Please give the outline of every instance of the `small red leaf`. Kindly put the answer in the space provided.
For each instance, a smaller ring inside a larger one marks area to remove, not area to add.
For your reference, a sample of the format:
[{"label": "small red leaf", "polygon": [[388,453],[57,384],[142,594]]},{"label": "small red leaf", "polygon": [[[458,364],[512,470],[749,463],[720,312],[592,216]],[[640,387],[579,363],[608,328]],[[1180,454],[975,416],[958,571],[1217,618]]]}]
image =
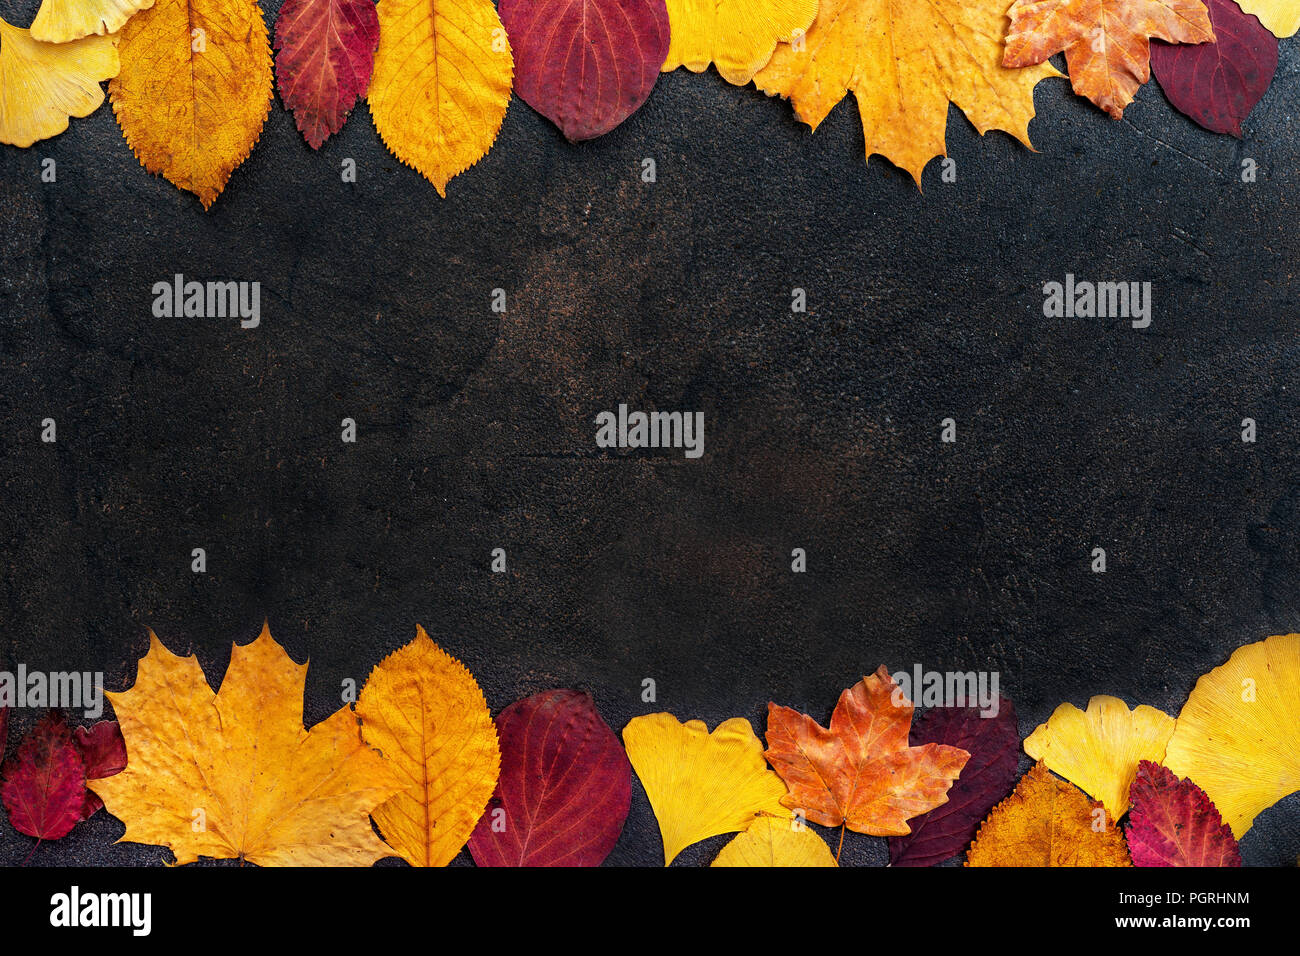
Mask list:
[{"label": "small red leaf", "polygon": [[[127,762],[125,743],[117,721],[98,721],[89,728],[78,727],[75,731],[76,744],[82,760],[86,780],[97,779],[114,775],[125,769]],[[88,818],[104,805],[100,797],[87,788],[82,819]]]},{"label": "small red leaf", "polygon": [[590,695],[569,690],[553,690],[531,696],[507,707],[496,719],[502,756],[498,787],[469,842],[470,853],[479,866],[598,866],[615,846],[630,807],[631,766],[620,742],[596,711]]},{"label": "small red leaf", "polygon": [[339,131],[358,98],[368,93],[379,36],[378,17],[374,0],[285,0],[275,22],[276,75],[280,92],[286,106],[293,111],[298,128],[312,148],[318,149],[330,135]]},{"label": "small red leaf", "polygon": [[1130,821],[1127,836],[1133,864],[1140,867],[1196,866],[1237,867],[1241,865],[1238,847],[1231,830],[1205,792],[1190,780],[1180,778],[1163,766],[1144,760],[1139,763],[1138,772],[1131,789]]},{"label": "small red leaf", "polygon": [[1217,42],[1192,45],[1152,41],[1150,59],[1156,77],[1172,105],[1204,128],[1241,137],[1241,123],[1270,86],[1278,61],[1278,40],[1252,15],[1243,12],[1234,0],[1204,0]]},{"label": "small red leaf", "polygon": [[59,712],[50,712],[27,734],[14,758],[6,762],[0,776],[0,796],[9,813],[11,824],[20,832],[41,839],[56,839],[66,835],[81,818],[86,792],[82,760],[65,721]]},{"label": "small red leaf", "polygon": [[516,64],[515,91],[533,108],[555,123],[570,141],[590,139],[610,131],[638,109],[649,96],[668,54],[670,34],[666,0],[500,0],[498,11],[507,31]]}]

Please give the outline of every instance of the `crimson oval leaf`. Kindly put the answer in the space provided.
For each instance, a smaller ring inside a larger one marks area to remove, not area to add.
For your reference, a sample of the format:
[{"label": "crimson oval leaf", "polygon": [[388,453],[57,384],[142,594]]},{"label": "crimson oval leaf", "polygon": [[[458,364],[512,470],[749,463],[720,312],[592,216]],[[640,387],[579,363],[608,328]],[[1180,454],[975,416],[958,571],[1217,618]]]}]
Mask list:
[{"label": "crimson oval leaf", "polygon": [[6,762],[0,776],[0,794],[15,830],[40,839],[56,839],[66,835],[81,818],[85,799],[85,779],[82,761],[62,714],[51,712],[44,716],[24,739],[14,757]]},{"label": "crimson oval leaf", "polygon": [[358,98],[367,94],[380,35],[375,0],[285,0],[275,22],[276,75],[282,99],[293,112],[298,129],[313,148],[318,149],[330,135],[339,131]]},{"label": "crimson oval leaf", "polygon": [[1206,793],[1189,779],[1181,779],[1165,767],[1146,760],[1139,762],[1138,772],[1131,787],[1131,804],[1128,842],[1133,865],[1141,867],[1197,866],[1240,867],[1241,861],[1238,846],[1232,832]]},{"label": "crimson oval leaf", "polygon": [[[79,727],[75,729],[75,740],[83,765],[85,778],[89,780],[112,776],[125,769],[127,762],[125,743],[118,722],[105,720],[97,722],[88,728]],[[87,788],[81,819],[87,819],[103,806],[102,798]]]},{"label": "crimson oval leaf", "polygon": [[1270,86],[1278,61],[1278,40],[1252,15],[1243,12],[1233,0],[1204,0],[1217,42],[1192,45],[1152,41],[1150,54],[1151,64],[1157,79],[1172,105],[1205,129],[1241,137],[1241,123]]},{"label": "crimson oval leaf", "polygon": [[542,692],[508,706],[496,719],[502,758],[498,787],[469,842],[470,853],[479,866],[598,866],[616,844],[630,807],[631,767],[620,742],[597,712],[590,696],[570,689]]},{"label": "crimson oval leaf", "polygon": [[498,10],[515,56],[515,90],[525,102],[556,124],[571,142],[589,139],[610,131],[640,107],[648,97],[667,57],[671,34],[665,0],[501,0]]}]

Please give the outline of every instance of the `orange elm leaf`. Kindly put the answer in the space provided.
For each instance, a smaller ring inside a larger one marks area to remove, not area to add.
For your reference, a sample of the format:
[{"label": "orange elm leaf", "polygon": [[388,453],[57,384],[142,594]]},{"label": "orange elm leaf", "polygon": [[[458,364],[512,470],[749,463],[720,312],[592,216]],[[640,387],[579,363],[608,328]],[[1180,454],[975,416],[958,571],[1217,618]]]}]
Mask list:
[{"label": "orange elm leaf", "polygon": [[55,710],[43,717],[22,742],[15,757],[6,762],[0,777],[0,794],[14,828],[20,832],[41,839],[56,839],[65,836],[82,817],[86,793],[83,763],[63,716]]},{"label": "orange elm leaf", "polygon": [[971,755],[960,748],[938,744],[909,747],[908,738],[914,708],[882,665],[877,672],[841,693],[828,730],[808,716],[770,702],[765,756],[791,791],[781,802],[785,807],[800,811],[812,822],[829,826],[844,825],[855,832],[881,836],[901,836],[910,832],[907,820],[945,803],[948,790]]}]

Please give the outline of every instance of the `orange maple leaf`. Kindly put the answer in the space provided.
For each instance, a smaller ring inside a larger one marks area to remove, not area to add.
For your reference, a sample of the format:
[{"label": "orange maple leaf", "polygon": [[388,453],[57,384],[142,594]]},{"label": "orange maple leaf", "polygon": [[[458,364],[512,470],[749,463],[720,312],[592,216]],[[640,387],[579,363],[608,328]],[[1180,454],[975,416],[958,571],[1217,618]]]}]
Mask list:
[{"label": "orange maple leaf", "polygon": [[844,826],[856,832],[881,836],[901,836],[911,832],[905,821],[945,803],[951,783],[956,780],[971,754],[961,748],[938,744],[910,747],[908,741],[914,707],[899,689],[883,665],[878,670],[841,694],[827,730],[810,717],[788,708],[769,702],[766,757],[791,791],[781,801],[784,806],[802,812],[808,821],[828,826]]}]

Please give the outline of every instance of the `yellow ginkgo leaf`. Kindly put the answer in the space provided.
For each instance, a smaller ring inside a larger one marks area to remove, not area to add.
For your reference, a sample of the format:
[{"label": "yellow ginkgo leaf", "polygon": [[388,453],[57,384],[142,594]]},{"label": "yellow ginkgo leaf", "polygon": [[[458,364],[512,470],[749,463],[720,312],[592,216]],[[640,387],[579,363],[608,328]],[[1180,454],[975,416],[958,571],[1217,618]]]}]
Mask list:
[{"label": "yellow ginkgo leaf", "polygon": [[779,803],[788,789],[764,761],[762,745],[746,719],[735,718],[724,721],[710,734],[704,722],[695,719],[683,724],[667,712],[633,718],[624,729],[623,738],[628,757],[644,787],[659,824],[667,866],[685,847],[714,835],[746,830],[761,813],[789,819],[790,812]]},{"label": "yellow ginkgo leaf", "polygon": [[828,846],[820,836],[802,824],[796,825],[793,819],[781,819],[764,816],[757,819],[748,829],[737,836],[722,849],[712,866],[717,867],[833,867],[837,866]]},{"label": "yellow ginkgo leaf", "polygon": [[1251,828],[1256,815],[1300,788],[1300,634],[1276,636],[1238,648],[1224,664],[1200,678],[1179,715],[1167,752],[1166,766],[1177,775],[1188,777],[1206,792],[1238,839]]},{"label": "yellow ginkgo leaf", "polygon": [[771,58],[778,42],[789,42],[805,35],[817,16],[819,0],[666,0],[671,30],[670,48],[662,70],[667,72],[684,65],[693,72],[702,72],[712,63],[716,64],[719,74],[730,83],[745,86]]},{"label": "yellow ginkgo leaf", "polygon": [[1077,785],[1103,805],[1113,821],[1119,820],[1128,809],[1130,788],[1137,772],[1138,762],[1145,759],[1159,764],[1163,761],[1167,744],[1174,728],[1174,720],[1163,712],[1144,704],[1131,711],[1123,701],[1111,696],[1093,696],[1085,712],[1070,703],[1064,703],[1024,741],[1024,752],[1051,770]]},{"label": "yellow ginkgo leaf", "polygon": [[364,739],[383,753],[405,786],[372,814],[385,840],[413,866],[446,866],[467,842],[495,789],[500,769],[500,754],[496,730],[481,690],[464,665],[437,647],[421,626],[413,642],[391,653],[373,669],[356,703]]},{"label": "yellow ginkgo leaf", "polygon": [[37,141],[57,135],[68,128],[69,117],[87,117],[103,103],[104,95],[99,83],[116,75],[120,68],[115,38],[98,36],[59,45],[41,43],[32,38],[28,30],[14,27],[0,18],[0,142],[26,148]]},{"label": "yellow ginkgo leaf", "polygon": [[1295,34],[1300,27],[1300,0],[1237,0],[1239,6],[1244,12],[1256,16],[1263,26],[1279,38],[1289,37]]},{"label": "yellow ginkgo leaf", "polygon": [[137,12],[153,5],[154,0],[43,0],[30,29],[33,38],[44,42],[61,43],[93,35],[114,34]]},{"label": "yellow ginkgo leaf", "polygon": [[513,60],[506,32],[491,0],[380,0],[377,10],[380,23],[380,37],[368,99],[374,121],[381,138],[398,159],[426,177],[444,198],[448,181],[480,160],[490,149],[500,129],[509,103],[513,77]]}]

